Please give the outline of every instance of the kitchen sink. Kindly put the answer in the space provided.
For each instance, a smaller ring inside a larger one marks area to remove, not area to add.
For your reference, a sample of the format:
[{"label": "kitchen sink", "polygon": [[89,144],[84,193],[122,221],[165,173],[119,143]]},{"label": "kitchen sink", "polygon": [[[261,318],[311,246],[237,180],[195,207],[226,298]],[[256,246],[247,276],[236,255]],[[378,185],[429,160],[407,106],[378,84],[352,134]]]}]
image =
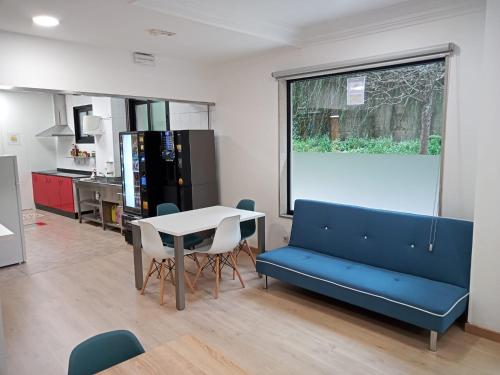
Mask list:
[{"label": "kitchen sink", "polygon": [[84,178],[86,179],[81,179],[81,181],[90,182],[100,183],[116,185],[121,185],[122,181],[121,177],[112,177],[98,176],[94,176],[96,177]]}]

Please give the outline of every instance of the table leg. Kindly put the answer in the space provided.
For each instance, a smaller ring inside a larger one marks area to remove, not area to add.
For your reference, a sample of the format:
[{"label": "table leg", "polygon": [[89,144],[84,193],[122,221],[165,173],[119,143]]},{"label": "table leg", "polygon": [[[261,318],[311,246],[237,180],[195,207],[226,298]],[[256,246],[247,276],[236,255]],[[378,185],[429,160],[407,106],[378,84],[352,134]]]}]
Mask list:
[{"label": "table leg", "polygon": [[135,286],[138,290],[142,289],[143,283],[143,273],[142,258],[142,254],[141,235],[140,226],[133,224],[132,227],[133,251],[134,265],[135,282]]},{"label": "table leg", "polygon": [[[265,252],[265,217],[259,217],[257,220],[258,241],[258,247],[259,253],[261,253]],[[260,273],[258,274],[261,279],[262,275]]]},{"label": "table leg", "polygon": [[75,183],[75,190],[77,205],[77,211],[79,223],[82,223],[81,203],[80,202],[80,192],[78,187]]},{"label": "table leg", "polygon": [[184,310],[185,306],[185,297],[184,274],[184,240],[183,236],[174,236],[174,245],[175,267],[175,278],[176,286],[175,284],[176,298],[176,306],[177,310]]},{"label": "table leg", "polygon": [[265,252],[265,217],[260,217],[257,219],[258,239],[258,247],[259,253],[261,253]]}]

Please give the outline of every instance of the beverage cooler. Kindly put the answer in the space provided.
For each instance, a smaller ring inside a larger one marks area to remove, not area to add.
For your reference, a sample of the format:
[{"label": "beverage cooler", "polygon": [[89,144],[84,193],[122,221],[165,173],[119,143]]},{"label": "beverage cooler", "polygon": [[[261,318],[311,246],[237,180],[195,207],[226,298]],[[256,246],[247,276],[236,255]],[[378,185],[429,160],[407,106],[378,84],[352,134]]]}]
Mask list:
[{"label": "beverage cooler", "polygon": [[215,147],[213,130],[180,130],[178,131],[148,131],[126,132],[120,133],[120,150],[122,175],[123,211],[123,222],[124,232],[127,242],[131,243],[131,232],[130,221],[156,215],[156,206],[161,203],[168,202],[175,203],[181,211],[211,206],[218,204],[218,189],[215,170]]}]

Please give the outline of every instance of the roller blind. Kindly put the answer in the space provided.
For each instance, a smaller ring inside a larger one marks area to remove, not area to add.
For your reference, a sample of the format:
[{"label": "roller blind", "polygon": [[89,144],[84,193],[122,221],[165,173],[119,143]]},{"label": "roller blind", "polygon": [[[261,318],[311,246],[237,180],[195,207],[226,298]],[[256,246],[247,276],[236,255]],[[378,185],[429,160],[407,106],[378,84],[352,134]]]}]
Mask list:
[{"label": "roller blind", "polygon": [[396,53],[386,54],[375,56],[368,58],[347,60],[339,62],[312,66],[272,72],[272,76],[278,80],[289,80],[321,75],[340,73],[347,71],[352,72],[358,70],[364,70],[394,65],[411,63],[428,60],[443,58],[452,54],[455,47],[453,43],[442,44],[424,48],[414,49]]}]

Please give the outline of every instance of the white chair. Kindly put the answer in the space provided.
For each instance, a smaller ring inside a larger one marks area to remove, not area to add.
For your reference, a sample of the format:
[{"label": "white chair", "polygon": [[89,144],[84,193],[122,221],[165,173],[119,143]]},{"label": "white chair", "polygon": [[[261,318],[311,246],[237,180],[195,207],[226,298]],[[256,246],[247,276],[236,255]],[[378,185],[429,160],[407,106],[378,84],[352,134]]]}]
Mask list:
[{"label": "white chair", "polygon": [[221,271],[224,266],[227,266],[234,270],[238,277],[243,288],[245,287],[244,283],[238,269],[233,251],[239,244],[241,240],[240,223],[240,215],[224,218],[218,225],[213,240],[212,244],[202,247],[196,249],[197,253],[206,255],[205,261],[199,269],[196,275],[193,285],[196,285],[199,277],[205,268],[211,267],[216,277],[216,283],[214,291],[215,298],[218,298],[221,275]]},{"label": "white chair", "polygon": [[[152,258],[149,268],[147,272],[144,284],[141,290],[141,295],[143,295],[150,277],[155,273],[160,280],[160,305],[164,304],[163,300],[165,279],[170,276],[173,285],[175,284],[174,277],[175,266],[174,255],[174,249],[170,247],[164,246],[161,237],[159,233],[152,224],[145,222],[139,221],[141,232],[142,247],[145,253]],[[194,292],[194,287],[185,271],[184,276],[186,283],[192,292]],[[184,255],[189,255],[194,253],[194,251],[184,250]]]}]

